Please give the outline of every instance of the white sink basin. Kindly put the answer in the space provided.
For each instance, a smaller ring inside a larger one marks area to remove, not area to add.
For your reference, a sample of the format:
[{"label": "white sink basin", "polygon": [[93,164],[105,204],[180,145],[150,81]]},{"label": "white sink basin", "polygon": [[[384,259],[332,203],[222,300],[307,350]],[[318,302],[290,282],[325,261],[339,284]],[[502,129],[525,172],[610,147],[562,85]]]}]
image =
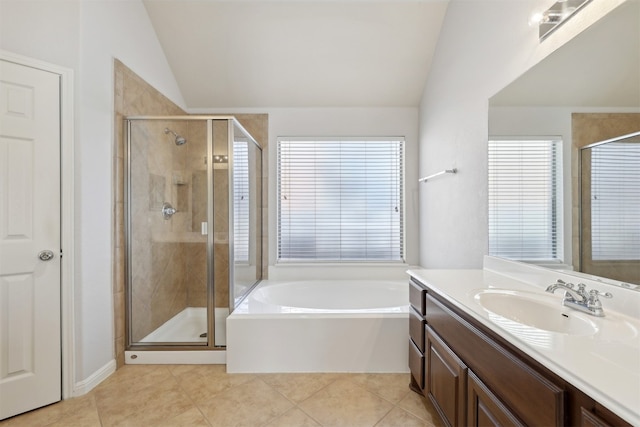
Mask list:
[{"label": "white sink basin", "polygon": [[588,316],[563,306],[558,298],[538,293],[500,289],[489,289],[477,292],[474,296],[474,300],[489,313],[489,319],[504,326],[512,322],[539,330],[572,335],[592,335],[598,332],[598,327]]}]

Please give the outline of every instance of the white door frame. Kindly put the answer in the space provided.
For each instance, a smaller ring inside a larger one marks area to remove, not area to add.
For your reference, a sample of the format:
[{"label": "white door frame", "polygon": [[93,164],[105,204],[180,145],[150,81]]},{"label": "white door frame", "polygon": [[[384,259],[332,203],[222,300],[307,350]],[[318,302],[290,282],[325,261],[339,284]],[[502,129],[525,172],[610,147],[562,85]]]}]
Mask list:
[{"label": "white door frame", "polygon": [[60,155],[61,163],[60,167],[61,179],[61,245],[63,252],[61,263],[61,314],[62,398],[66,399],[74,396],[75,380],[74,298],[74,143],[73,70],[35,59],[15,54],[4,50],[0,50],[0,59],[60,75],[60,111],[61,151]]}]

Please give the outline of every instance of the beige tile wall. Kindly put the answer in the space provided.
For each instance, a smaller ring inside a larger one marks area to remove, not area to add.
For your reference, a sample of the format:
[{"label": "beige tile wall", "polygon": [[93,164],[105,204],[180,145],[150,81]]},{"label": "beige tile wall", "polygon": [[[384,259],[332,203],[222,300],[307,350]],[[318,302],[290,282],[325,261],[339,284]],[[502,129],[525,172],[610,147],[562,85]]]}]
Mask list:
[{"label": "beige tile wall", "polygon": [[[134,335],[137,340],[186,306],[206,306],[206,246],[200,242],[163,241],[146,236],[138,247],[137,257],[147,257],[146,265],[162,264],[164,269],[141,268],[133,272],[145,285],[133,297],[134,311],[141,321]],[[169,150],[185,149],[168,143],[165,151],[160,150],[151,157],[147,164],[136,168],[148,182],[142,186],[145,190],[135,197],[141,212],[133,217],[152,221],[157,232],[163,232],[170,225],[184,231],[199,232],[203,206],[196,197],[191,197],[193,187],[197,184],[194,174],[184,177],[185,185],[174,185],[172,174],[177,170],[197,172],[206,168],[203,160],[206,147],[205,129],[190,122],[172,123],[178,133],[187,137],[189,148],[177,156]],[[115,354],[118,368],[124,364],[125,334],[125,303],[124,174],[124,117],[137,115],[152,116],[187,115],[184,111],[126,67],[121,61],[115,59],[114,68],[115,142],[114,173],[114,278],[113,283],[115,331]],[[263,147],[263,205],[261,209],[263,224],[267,224],[267,170],[268,114],[246,114],[236,116],[239,121]],[[216,284],[228,283],[228,243],[220,242],[215,245],[215,262],[219,268],[215,275]],[[174,200],[181,213],[174,215],[175,221],[163,222],[155,207],[162,197],[162,190],[166,197]],[[167,122],[157,122],[139,131],[155,136],[170,138],[162,132]],[[229,298],[228,286],[216,286],[216,306],[226,306]],[[263,229],[263,272],[266,279],[267,254],[266,245],[268,238],[265,225]]]},{"label": "beige tile wall", "polygon": [[115,91],[114,96],[115,118],[114,180],[115,184],[114,217],[115,221],[114,228],[114,281],[113,286],[114,298],[115,340],[114,346],[118,368],[124,364],[125,335],[125,271],[124,206],[124,117],[136,115],[182,115],[186,113],[148,84],[119,61],[114,60],[114,73]]}]

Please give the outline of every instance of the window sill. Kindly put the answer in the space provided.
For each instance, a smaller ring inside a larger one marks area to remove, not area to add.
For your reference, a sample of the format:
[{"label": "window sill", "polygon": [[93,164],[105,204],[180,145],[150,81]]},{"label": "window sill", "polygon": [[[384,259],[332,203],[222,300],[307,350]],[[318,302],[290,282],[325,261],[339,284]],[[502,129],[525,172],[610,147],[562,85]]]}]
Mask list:
[{"label": "window sill", "polygon": [[305,279],[338,280],[342,279],[361,280],[372,280],[376,279],[385,280],[405,280],[409,278],[406,272],[411,266],[403,262],[379,262],[341,263],[319,262],[280,262],[275,265],[269,266],[268,273],[269,280],[300,280]]}]

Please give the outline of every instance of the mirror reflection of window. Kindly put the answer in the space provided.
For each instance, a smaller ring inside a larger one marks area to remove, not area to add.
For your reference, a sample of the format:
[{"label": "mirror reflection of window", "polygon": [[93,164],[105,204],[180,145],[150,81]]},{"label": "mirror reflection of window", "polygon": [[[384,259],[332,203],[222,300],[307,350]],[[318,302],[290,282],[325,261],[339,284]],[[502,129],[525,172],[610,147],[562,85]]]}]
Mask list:
[{"label": "mirror reflection of window", "polygon": [[250,226],[249,213],[250,205],[249,182],[249,164],[248,143],[245,141],[239,141],[235,140],[233,147],[233,154],[234,164],[233,164],[234,186],[234,259],[236,263],[249,263],[249,246]]},{"label": "mirror reflection of window", "polygon": [[563,261],[562,240],[562,141],[558,139],[519,139],[501,140],[493,139],[489,141],[488,156],[489,254],[519,261],[546,263],[559,263]]}]

